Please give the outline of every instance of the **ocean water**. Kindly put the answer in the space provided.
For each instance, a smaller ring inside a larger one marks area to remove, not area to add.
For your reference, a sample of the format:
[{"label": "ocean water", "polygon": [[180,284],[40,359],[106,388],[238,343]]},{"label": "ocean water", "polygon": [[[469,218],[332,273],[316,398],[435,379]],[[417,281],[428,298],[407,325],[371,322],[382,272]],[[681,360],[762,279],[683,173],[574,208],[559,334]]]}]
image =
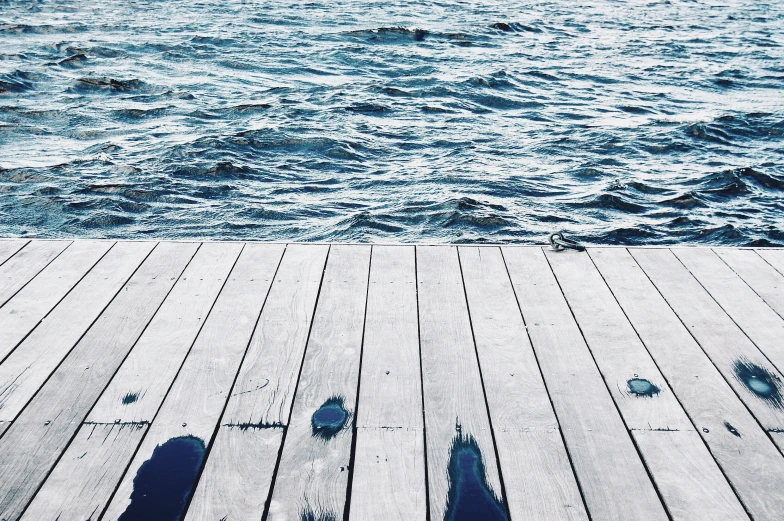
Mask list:
[{"label": "ocean water", "polygon": [[0,236],[298,240],[302,241],[543,242],[549,232],[561,230],[589,244],[651,244],[784,245],[784,2],[722,0],[460,1],[361,0],[325,1],[150,0],[58,1],[0,0]]}]

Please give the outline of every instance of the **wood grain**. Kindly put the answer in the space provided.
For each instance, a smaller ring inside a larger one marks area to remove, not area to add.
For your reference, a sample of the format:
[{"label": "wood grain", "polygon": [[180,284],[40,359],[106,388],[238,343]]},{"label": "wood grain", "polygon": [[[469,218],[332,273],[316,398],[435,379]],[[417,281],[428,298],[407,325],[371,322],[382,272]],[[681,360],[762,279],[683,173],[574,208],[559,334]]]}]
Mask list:
[{"label": "wood grain", "polygon": [[[784,488],[784,459],[754,418],[634,260],[626,249],[600,248],[588,251],[618,301],[686,411],[745,506],[755,519],[773,519],[782,509],[782,495],[770,493],[767,484],[774,488]],[[739,436],[728,430],[727,424],[732,426]],[[657,444],[652,444],[652,449],[656,450]]]},{"label": "wood grain", "polygon": [[352,483],[350,518],[354,520],[425,521],[427,513],[424,458],[424,444],[417,308],[415,250],[413,246],[374,246],[372,254],[360,383],[355,455]]},{"label": "wood grain", "polygon": [[421,347],[428,473],[430,519],[443,519],[446,512],[450,485],[448,469],[453,441],[461,436],[475,439],[484,462],[487,484],[500,501],[504,501],[496,455],[473,338],[456,247],[427,247],[417,247],[417,261]]},{"label": "wood grain", "polygon": [[89,415],[87,420],[92,423],[128,423],[152,421],[184,360],[209,314],[242,248],[242,244],[207,243],[202,245],[170,296],[168,301],[180,303],[176,308],[167,304],[161,311],[125,361]]},{"label": "wood grain", "polygon": [[576,520],[588,518],[563,442],[560,430],[523,322],[500,249],[495,247],[460,247],[459,251],[470,313],[492,421],[512,519]]},{"label": "wood grain", "polygon": [[[283,245],[248,244],[242,252],[177,377],[135,457],[122,462],[123,467],[130,464],[103,519],[118,519],[129,505],[135,477],[143,464],[149,460],[156,449],[173,438],[193,436],[199,439],[208,447],[216,429],[230,390],[251,337],[284,249]],[[219,278],[220,270],[213,275]]]},{"label": "wood grain", "polygon": [[61,254],[0,309],[0,363],[4,360],[9,354],[86,274],[105,254],[114,245],[110,241],[77,241]]},{"label": "wood grain", "polygon": [[[267,519],[271,521],[283,521],[300,517],[309,512],[338,519],[345,509],[358,381],[361,355],[371,247],[358,245],[335,245],[331,249],[298,384],[297,391],[273,488]],[[339,431],[331,437],[316,436],[312,424],[312,417],[321,406],[333,398],[341,400],[348,417]]]},{"label": "wood grain", "polygon": [[688,330],[737,394],[766,429],[784,431],[784,409],[759,396],[743,383],[735,371],[739,363],[757,367],[781,382],[782,376],[776,369],[705,290],[669,249],[631,249],[631,254]]},{"label": "wood grain", "polygon": [[739,276],[780,316],[784,316],[784,276],[780,273],[767,262],[755,251],[729,248],[715,248],[715,253]]},{"label": "wood grain", "polygon": [[40,241],[32,241],[0,266],[0,309],[4,306],[12,297],[72,243],[68,241]]},{"label": "wood grain", "polygon": [[14,419],[109,304],[118,294],[155,246],[155,243],[122,243],[113,248],[6,359],[0,366],[0,419],[10,423]]},{"label": "wood grain", "polygon": [[754,343],[780,371],[784,371],[784,320],[767,304],[725,263],[711,249],[695,248],[673,249],[676,256],[711,295],[721,307]]},{"label": "wood grain", "polygon": [[502,249],[519,304],[563,433],[566,445],[592,519],[627,521],[632,519],[663,520],[668,518],[635,447],[548,264],[541,248],[505,247]]},{"label": "wood grain", "polygon": [[[743,520],[748,517],[707,448],[701,441],[685,412],[586,252],[556,252],[548,251],[546,255],[598,367],[609,388],[627,426],[631,430],[645,463],[654,460],[658,463],[648,467],[673,520],[691,520],[716,511],[710,519]],[[656,392],[648,396],[634,394],[631,381],[640,384],[656,386]],[[683,466],[681,460],[685,455],[689,460],[686,474],[675,472]],[[639,442],[642,433],[659,432],[658,436],[644,438],[649,444]],[[667,469],[659,475],[655,469]]]},{"label": "wood grain", "polygon": [[267,499],[285,427],[288,423],[297,375],[300,369],[329,247],[312,245],[289,245],[284,254],[222,417],[219,429],[185,520],[231,520],[260,519]]},{"label": "wood grain", "polygon": [[11,521],[18,519],[22,512],[59,458],[118,367],[146,328],[196,250],[198,245],[187,243],[163,243],[154,250],[115,299],[44,385],[0,440],[0,519]]}]

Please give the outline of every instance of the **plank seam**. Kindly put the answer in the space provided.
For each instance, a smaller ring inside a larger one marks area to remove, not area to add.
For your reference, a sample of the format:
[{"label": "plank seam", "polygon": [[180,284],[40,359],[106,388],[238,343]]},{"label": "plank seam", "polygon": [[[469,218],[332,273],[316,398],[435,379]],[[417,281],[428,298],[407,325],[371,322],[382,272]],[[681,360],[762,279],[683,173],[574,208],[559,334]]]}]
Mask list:
[{"label": "plank seam", "polygon": [[[21,291],[29,284],[45,269],[61,255],[65,251],[75,242],[71,241],[65,248],[58,253],[38,271],[16,291],[5,300],[4,302],[0,303],[0,308],[4,307],[9,301]],[[17,254],[15,252],[14,256]]]},{"label": "plank seam", "polygon": [[517,305],[519,312],[524,324],[526,333],[543,383],[552,410],[558,426],[558,430],[576,483],[589,521],[592,521],[592,515],[585,498],[583,487],[577,474],[569,447],[564,435],[560,420],[552,399],[547,383],[546,379],[542,370],[534,344],[531,338],[529,329],[518,298],[506,261],[503,248],[500,248],[503,262]]},{"label": "plank seam", "polygon": [[29,240],[28,240],[25,242],[15,251],[6,259],[4,261],[0,262],[0,266],[1,266],[12,259],[15,255],[25,247],[33,241]]},{"label": "plank seam", "polygon": [[116,246],[117,242],[113,242],[111,246],[107,250],[97,261],[93,263],[87,271],[79,279],[38,321],[28,333],[26,333],[22,339],[14,345],[14,346],[4,358],[0,361],[0,365],[6,361],[13,353],[37,328],[63,301],[84,279],[101,260]]},{"label": "plank seam", "polygon": [[371,244],[370,249],[366,289],[366,297],[364,310],[362,338],[360,348],[360,356],[358,372],[356,398],[353,418],[352,439],[349,463],[349,475],[347,479],[347,486],[344,508],[343,521],[349,521],[351,499],[353,484],[357,436],[357,426],[359,415],[360,392],[361,388],[362,372],[362,367],[367,319],[367,313],[373,254],[373,247]]},{"label": "plank seam", "polygon": [[[168,387],[155,413],[150,421],[135,422],[133,421],[121,423],[134,425],[137,424],[146,424],[148,428],[144,431],[135,448],[132,455],[128,458],[128,462],[106,502],[100,516],[103,517],[110,506],[128,471],[151,429],[151,427],[165,403],[169,393],[180,375],[181,371],[210,316],[237,263],[245,248],[245,243],[241,243],[243,244],[239,252],[225,278],[210,307],[205,316],[174,377]],[[101,422],[83,422],[82,425],[91,424],[96,425]],[[186,510],[190,501],[190,497],[186,503]],[[203,464],[206,460],[206,451],[205,456],[202,460]],[[110,379],[107,389],[111,382]],[[118,370],[122,367],[122,363]]]},{"label": "plank seam", "polygon": [[775,442],[769,431],[763,426],[761,422],[725,375],[719,368],[688,326],[665,296],[637,260],[629,249],[627,249],[631,256],[651,283],[670,308],[689,334],[700,348],[722,378],[727,384],[749,413],[766,435],[780,453],[784,456],[784,453]]},{"label": "plank seam", "polygon": [[[735,270],[726,260],[713,249],[712,248],[713,253],[739,278],[742,282],[764,302],[773,312],[781,318],[784,319],[784,317],[774,308],[769,304],[765,298],[761,295],[744,279],[742,275]],[[777,273],[781,274],[761,256],[755,251],[754,254],[761,259],[773,269]]]},{"label": "plank seam", "polygon": [[505,483],[501,467],[501,461],[498,451],[498,447],[489,406],[477,345],[471,313],[471,309],[466,288],[460,253],[460,247],[455,247],[461,278],[461,284],[463,291],[472,339],[474,350],[484,401],[494,451],[501,490],[502,498],[507,518],[511,520],[511,514],[507,497]]},{"label": "plank seam", "polygon": [[749,335],[736,321],[730,314],[718,301],[696,276],[674,252],[670,252],[678,261],[697,282],[709,296],[732,322],[755,347],[761,354],[776,370],[780,375],[783,374],[781,370],[756,343]]},{"label": "plank seam", "polygon": [[614,406],[637,453],[640,460],[648,475],[654,490],[659,498],[662,505],[669,520],[673,521],[673,518],[657,484],[640,449],[629,428],[625,418],[624,418],[616,401],[611,392],[608,384],[602,371],[601,371],[583,331],[569,302],[546,254],[545,253],[544,257],[556,283],[578,329],[599,374],[604,384]]},{"label": "plank seam", "polygon": [[[145,326],[134,343],[118,366],[111,378],[108,379],[105,387],[96,400],[87,412],[83,418],[86,419],[116,374],[148,327],[172,290],[177,283],[195,255],[199,248],[198,247],[194,253],[182,269],[175,282],[171,287],[159,304],[155,312]],[[54,463],[49,469],[44,478],[38,486],[34,494],[32,494],[26,505],[21,511],[19,518],[21,519],[40,490],[49,478],[54,469],[58,464],[69,447],[78,434],[79,430],[77,427],[74,433],[66,444]],[[157,242],[155,247],[151,249],[149,253],[136,269],[126,282],[98,316],[95,321],[92,322],[90,326],[71,349],[66,357],[63,358],[56,369],[52,372],[44,383],[39,387],[39,391],[48,381],[81,341],[83,337],[87,334],[98,319],[119,294],[128,282],[157,247]],[[34,397],[24,406],[26,407]],[[23,408],[19,415],[25,409]]]},{"label": "plank seam", "polygon": [[722,475],[725,479],[749,518],[753,520],[754,518],[739,494],[737,490],[714,454],[699,428],[675,391],[666,375],[661,369],[656,359],[650,351],[647,345],[639,333],[616,296],[614,291],[607,282],[604,275],[595,263],[588,250],[587,255],[595,269],[610,292],[617,305],[632,328],[646,351],[657,370],[667,385],[667,386],[691,424],[695,431],[699,436]]},{"label": "plank seam", "polygon": [[419,297],[418,260],[418,247],[414,245],[414,265],[415,285],[416,305],[417,327],[417,338],[419,350],[420,388],[422,402],[422,427],[423,457],[425,476],[426,521],[431,521],[430,493],[427,440],[427,430],[425,418],[424,378],[423,374],[420,312]]},{"label": "plank seam", "polygon": [[[784,276],[784,273],[783,273],[766,259],[766,258],[759,254],[759,250],[757,249],[753,249],[755,250],[751,250],[756,254],[767,264],[773,269],[781,275]],[[767,251],[771,250],[776,251],[776,249],[760,249],[763,251]]]},{"label": "plank seam", "polygon": [[314,305],[307,336],[305,342],[305,347],[303,350],[302,357],[296,383],[293,392],[287,422],[284,426],[279,449],[275,465],[270,483],[269,489],[261,519],[263,521],[268,517],[271,499],[273,494],[288,430],[288,425],[291,421],[291,417],[296,399],[299,384],[314,323],[324,279],[324,275],[326,271],[331,251],[331,246],[329,246],[324,262],[318,289]]}]

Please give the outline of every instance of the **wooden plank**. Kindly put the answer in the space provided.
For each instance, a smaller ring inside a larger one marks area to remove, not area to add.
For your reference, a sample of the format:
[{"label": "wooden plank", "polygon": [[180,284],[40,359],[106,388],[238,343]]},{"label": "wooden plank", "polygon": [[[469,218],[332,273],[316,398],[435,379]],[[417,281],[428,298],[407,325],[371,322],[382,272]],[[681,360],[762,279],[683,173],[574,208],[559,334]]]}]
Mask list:
[{"label": "wooden plank", "polygon": [[782,376],[698,282],[671,251],[666,249],[631,249],[630,253],[722,375],[763,426],[770,431],[784,431],[784,406],[780,405],[775,396],[784,395],[784,390],[781,386]]},{"label": "wooden plank", "polygon": [[[695,425],[700,434],[747,509],[755,519],[770,519],[784,508],[780,503],[784,498],[773,490],[784,490],[784,459],[747,409],[637,264],[627,250],[613,248],[589,249],[590,255],[621,306]],[[654,438],[637,438],[641,446]],[[681,467],[674,465],[671,470],[676,471]],[[648,461],[653,468],[657,461]]]},{"label": "wooden plank", "polygon": [[107,306],[131,277],[135,271],[155,247],[155,243],[121,243],[116,245],[58,305],[13,352],[0,366],[0,421],[8,425],[19,413]]},{"label": "wooden plank", "polygon": [[182,304],[177,314],[159,315],[154,323],[155,328],[148,329],[129,355],[89,415],[87,421],[91,423],[128,423],[152,421],[212,307],[243,247],[243,243],[205,243],[200,248],[188,269],[183,273],[179,287],[184,288],[187,281],[191,295],[181,297]]},{"label": "wooden plank", "polygon": [[[101,483],[104,493],[99,496],[93,493],[94,502],[86,503],[68,519],[86,519],[94,509],[102,511],[119,484],[104,519],[117,519],[126,511],[132,517],[149,508],[135,488],[141,475],[149,488],[162,488],[171,477],[164,471],[171,463],[161,466],[156,464],[162,452],[185,441],[205,452],[210,443],[254,329],[284,249],[283,245],[247,244],[243,250],[194,345],[136,455],[131,452],[127,459],[117,462],[124,468],[130,464],[124,478],[106,479]],[[179,505],[173,503],[171,507],[183,509],[196,483],[195,479],[204,460],[201,456],[190,480],[183,481]],[[150,472],[150,467],[164,472]],[[67,495],[69,490],[65,488],[61,492]]]},{"label": "wooden plank", "polygon": [[336,245],[331,248],[302,368],[271,497],[267,519],[271,521],[283,521],[291,519],[339,519],[345,511],[360,363],[371,247],[359,245]]},{"label": "wooden plank", "polygon": [[321,245],[289,245],[284,255],[221,420],[219,429],[188,511],[186,520],[260,519],[264,509],[278,456],[284,428],[288,423],[297,376],[300,370],[329,247]]},{"label": "wooden plank", "polygon": [[[150,255],[115,299],[44,385],[0,440],[0,519],[11,521],[18,519],[24,509],[56,463],[113,375],[154,316],[197,248],[195,243],[161,243]],[[182,303],[168,299],[168,308],[176,308]]]},{"label": "wooden plank", "polygon": [[0,241],[0,265],[4,264],[8,260],[30,242],[29,240],[20,239],[18,240],[4,240]]},{"label": "wooden plank", "polygon": [[53,520],[62,521],[73,520],[98,519],[106,502],[107,494],[112,492],[148,428],[147,424],[142,423],[105,425],[87,424],[82,426],[61,459],[20,519],[27,521]]},{"label": "wooden plank", "polygon": [[373,246],[360,380],[360,393],[357,411],[357,428],[351,492],[350,519],[361,521],[424,521],[427,516],[423,421],[417,309],[415,251],[414,246]]},{"label": "wooden plank", "polygon": [[780,316],[784,316],[784,276],[769,264],[756,251],[733,248],[718,248],[714,250],[717,255],[760,296]]},{"label": "wooden plank", "polygon": [[680,248],[672,251],[675,255],[710,294],[722,308],[779,370],[784,372],[784,320],[769,306],[725,263],[711,249],[697,248]]},{"label": "wooden plank", "polygon": [[72,243],[68,241],[53,241],[37,240],[31,242],[0,266],[0,308],[6,304],[12,297]]},{"label": "wooden plank", "polygon": [[502,251],[529,334],[563,432],[564,439],[592,519],[627,521],[631,519],[662,520],[669,519],[591,355],[544,255],[540,248],[504,247]]},{"label": "wooden plank", "polygon": [[[648,352],[586,252],[560,252],[547,251],[547,258],[597,365],[646,463],[657,462],[648,468],[673,520],[689,520],[701,517],[728,520],[742,520],[748,517],[719,468]],[[685,452],[689,460],[687,467],[681,462]]]},{"label": "wooden plank", "polygon": [[502,471],[512,519],[582,520],[588,518],[568,457],[557,421],[523,322],[500,249],[493,247],[460,247],[459,251],[470,314]]},{"label": "wooden plank", "polygon": [[[456,247],[417,247],[417,263],[421,350],[425,420],[430,520],[462,518],[473,504],[474,516],[486,520],[507,519],[507,513],[493,438],[474,344]],[[472,485],[480,491],[472,499],[467,496]]]},{"label": "wooden plank", "polygon": [[769,249],[761,249],[756,251],[762,258],[781,274],[784,274],[784,249],[777,249],[773,250]]},{"label": "wooden plank", "polygon": [[11,352],[108,251],[114,245],[110,241],[77,241],[68,248],[22,289],[0,310],[0,363]]}]

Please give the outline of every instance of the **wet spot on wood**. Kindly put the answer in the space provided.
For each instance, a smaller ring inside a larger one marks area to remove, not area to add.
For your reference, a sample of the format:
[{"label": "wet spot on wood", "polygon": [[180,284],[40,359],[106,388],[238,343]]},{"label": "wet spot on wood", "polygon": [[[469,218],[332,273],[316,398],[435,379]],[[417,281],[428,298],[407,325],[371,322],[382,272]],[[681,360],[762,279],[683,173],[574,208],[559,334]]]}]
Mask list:
[{"label": "wet spot on wood", "polygon": [[315,512],[310,509],[306,509],[300,513],[300,521],[337,521],[337,517],[333,513],[321,511]]},{"label": "wet spot on wood", "polygon": [[155,448],[150,459],[141,465],[133,481],[133,491],[130,497],[131,502],[123,514],[119,517],[119,521],[176,521],[182,518],[187,501],[196,484],[197,477],[205,455],[205,446],[202,439],[192,436],[184,436],[171,439]]},{"label": "wet spot on wood", "polygon": [[772,374],[762,367],[749,361],[737,360],[734,365],[734,370],[736,378],[749,390],[775,408],[780,409],[784,409],[784,401],[782,401],[781,388],[781,383],[778,377]]},{"label": "wet spot on wood", "polygon": [[725,428],[732,434],[737,437],[742,437],[740,433],[728,422],[725,421],[724,424]]},{"label": "wet spot on wood", "polygon": [[635,377],[627,381],[627,386],[630,393],[636,396],[648,397],[652,397],[660,393],[660,389],[649,380]]},{"label": "wet spot on wood", "polygon": [[127,405],[136,402],[138,399],[139,394],[138,393],[134,393],[128,392],[122,399],[122,403],[123,405]]},{"label": "wet spot on wood", "polygon": [[458,434],[453,440],[450,450],[450,457],[448,469],[449,487],[444,521],[506,521],[507,517],[505,508],[502,502],[492,490],[487,482],[484,461],[478,444],[472,436],[464,436],[459,429]]},{"label": "wet spot on wood", "polygon": [[344,398],[339,396],[334,396],[327,399],[313,414],[311,418],[312,436],[325,440],[329,440],[335,437],[344,427],[348,420],[349,415],[344,406]]}]

